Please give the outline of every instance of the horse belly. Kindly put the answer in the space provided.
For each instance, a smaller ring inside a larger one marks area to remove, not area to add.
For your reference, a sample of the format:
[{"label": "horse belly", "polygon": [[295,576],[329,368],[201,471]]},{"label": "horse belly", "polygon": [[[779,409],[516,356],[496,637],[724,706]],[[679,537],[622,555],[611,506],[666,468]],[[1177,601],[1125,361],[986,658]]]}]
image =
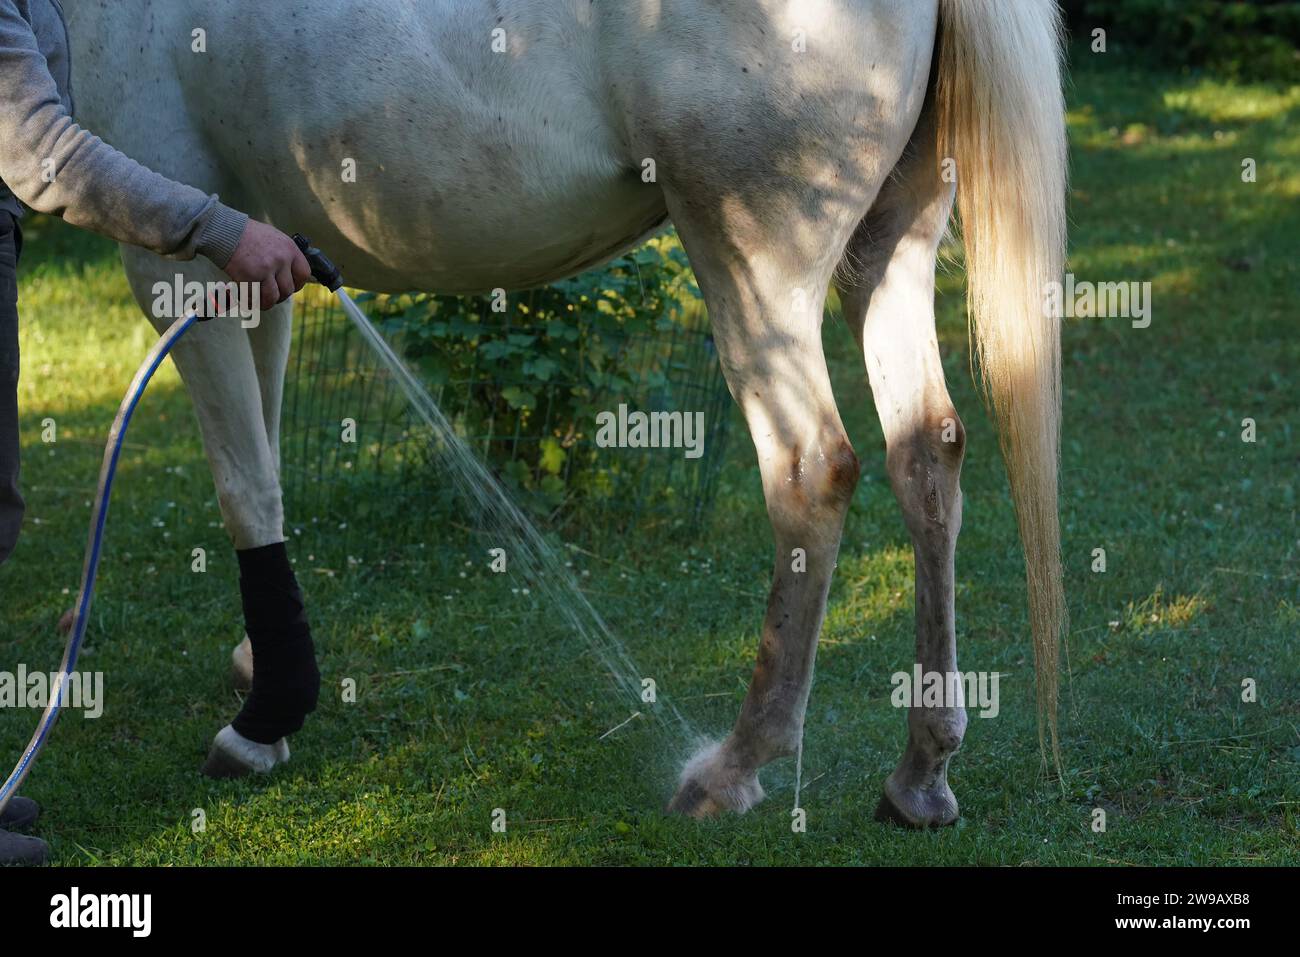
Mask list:
[{"label": "horse belly", "polygon": [[240,13],[255,15],[252,0],[230,0],[209,26],[212,63],[191,56],[175,61],[187,100],[221,158],[258,212],[283,229],[304,232],[344,266],[349,283],[381,291],[420,289],[454,292],[533,286],[579,271],[620,252],[664,222],[667,214],[659,187],[642,181],[640,164],[624,147],[604,102],[595,30],[579,21],[580,6],[564,0],[533,0],[510,11],[504,52],[492,52],[493,5],[467,0],[432,13],[423,5],[396,4],[379,18],[360,0],[314,4],[312,18],[279,18],[255,36],[240,32]]}]

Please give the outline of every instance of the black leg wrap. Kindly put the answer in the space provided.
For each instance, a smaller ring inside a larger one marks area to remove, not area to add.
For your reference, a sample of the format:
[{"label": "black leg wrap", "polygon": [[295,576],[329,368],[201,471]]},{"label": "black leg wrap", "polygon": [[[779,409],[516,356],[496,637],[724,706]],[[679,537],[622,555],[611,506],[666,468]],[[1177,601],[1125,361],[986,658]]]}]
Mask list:
[{"label": "black leg wrap", "polygon": [[232,725],[236,732],[255,743],[270,744],[301,729],[307,715],[316,709],[320,687],[320,676],[303,600],[283,543],[237,552],[240,568],[240,587],[247,632],[253,648],[254,670],[253,688]]}]

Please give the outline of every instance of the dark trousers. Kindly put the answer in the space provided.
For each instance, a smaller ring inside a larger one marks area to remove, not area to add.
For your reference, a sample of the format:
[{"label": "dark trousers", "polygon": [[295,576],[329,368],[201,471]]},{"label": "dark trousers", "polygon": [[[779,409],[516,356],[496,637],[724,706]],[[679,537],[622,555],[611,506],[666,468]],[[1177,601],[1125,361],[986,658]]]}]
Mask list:
[{"label": "dark trousers", "polygon": [[17,292],[17,266],[22,244],[21,230],[15,217],[9,212],[0,210],[0,565],[10,556],[18,539],[25,506],[19,490],[19,427],[17,403],[19,362]]}]

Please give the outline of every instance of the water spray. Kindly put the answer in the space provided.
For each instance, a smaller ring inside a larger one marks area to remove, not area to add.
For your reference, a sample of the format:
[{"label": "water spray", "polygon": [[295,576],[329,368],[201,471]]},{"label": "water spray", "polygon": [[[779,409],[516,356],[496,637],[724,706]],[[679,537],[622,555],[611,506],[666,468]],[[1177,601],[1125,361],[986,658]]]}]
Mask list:
[{"label": "water spray", "polygon": [[657,690],[652,703],[643,698],[646,675],[636,664],[539,531],[514,502],[491,469],[482,462],[449,421],[420,380],[346,292],[337,268],[302,236],[293,237],[311,265],[314,279],[332,290],[354,326],[395,380],[411,408],[432,434],[431,444],[461,500],[477,513],[482,531],[510,544],[510,565],[541,593],[545,600],[584,643],[610,676],[623,700],[630,706],[632,716],[604,734],[602,739],[638,719],[671,721],[693,741],[700,736],[666,695]]}]

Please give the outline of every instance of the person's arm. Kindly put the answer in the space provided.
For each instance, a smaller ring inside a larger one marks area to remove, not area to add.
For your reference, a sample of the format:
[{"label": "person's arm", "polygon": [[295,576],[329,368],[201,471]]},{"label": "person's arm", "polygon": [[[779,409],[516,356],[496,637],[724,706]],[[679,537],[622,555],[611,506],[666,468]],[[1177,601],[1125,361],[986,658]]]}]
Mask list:
[{"label": "person's arm", "polygon": [[216,198],[152,172],[77,125],[63,107],[57,87],[31,29],[11,2],[0,3],[0,176],[19,199],[36,210],[60,216],[73,225],[168,256],[187,260],[200,253],[222,268],[230,261],[247,225],[249,217],[219,203]]},{"label": "person's arm", "polygon": [[158,175],[78,126],[63,107],[58,88],[29,24],[19,14],[11,0],[0,0],[0,178],[19,199],[37,211],[58,215],[70,224],[183,261],[202,254],[238,282],[259,282],[264,309],[288,298],[310,278],[310,268],[293,242],[277,230],[220,203],[216,197]]}]

